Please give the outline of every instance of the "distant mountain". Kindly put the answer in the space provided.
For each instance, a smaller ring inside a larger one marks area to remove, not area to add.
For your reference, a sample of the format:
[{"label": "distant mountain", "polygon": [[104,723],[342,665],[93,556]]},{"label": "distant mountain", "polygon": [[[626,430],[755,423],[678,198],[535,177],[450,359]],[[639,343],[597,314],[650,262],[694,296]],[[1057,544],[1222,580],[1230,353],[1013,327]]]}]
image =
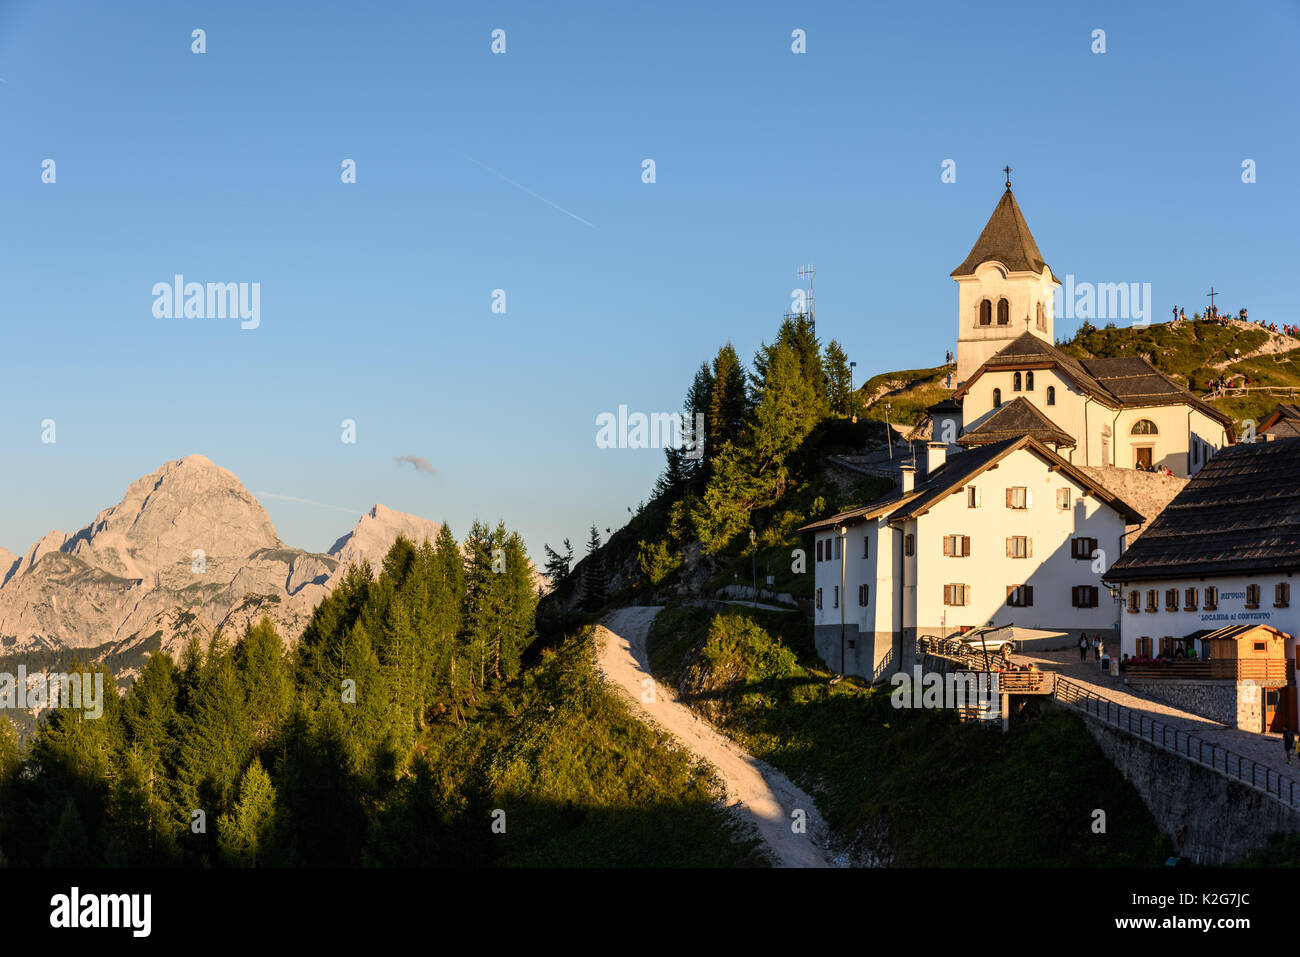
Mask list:
[{"label": "distant mountain", "polygon": [[288,642],[296,641],[315,608],[353,565],[368,559],[375,571],[399,534],[419,543],[436,539],[440,524],[377,504],[324,555],[288,546],[280,539],[266,511],[235,475],[198,454],[167,463],[130,486],[121,502],[101,512],[89,525],[72,534],[52,530],[19,556],[0,548],[0,655],[41,650],[83,649],[94,660],[110,654],[139,666],[147,653],[163,648],[177,657],[193,635],[205,642],[218,627],[232,636],[267,613]]}]

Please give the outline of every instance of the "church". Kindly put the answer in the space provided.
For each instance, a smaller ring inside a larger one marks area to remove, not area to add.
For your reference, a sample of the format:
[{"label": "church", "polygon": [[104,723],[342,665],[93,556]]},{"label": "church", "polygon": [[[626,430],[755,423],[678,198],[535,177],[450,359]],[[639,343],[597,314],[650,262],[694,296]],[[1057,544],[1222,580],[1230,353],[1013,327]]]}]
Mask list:
[{"label": "church", "polygon": [[1082,630],[1113,643],[1119,638],[1119,612],[1102,575],[1126,549],[1129,532],[1147,518],[1107,486],[1117,469],[1166,469],[1184,479],[1198,472],[1218,450],[1234,443],[1233,421],[1141,358],[1079,359],[1055,346],[1053,296],[1060,283],[1038,248],[1008,183],[1005,191],[967,258],[950,275],[959,284],[956,392],[928,410],[923,458],[902,466],[898,488],[878,500],[810,523],[801,529],[811,540],[814,563],[814,639],[819,655],[833,668],[879,681],[908,664],[919,637],[947,637],[985,628],[1003,629],[1021,650],[1070,647]]},{"label": "church", "polygon": [[1031,434],[1074,465],[1168,470],[1183,479],[1198,473],[1216,451],[1234,442],[1233,419],[1210,406],[1141,357],[1079,359],[1056,347],[1054,337],[1054,293],[1061,283],[1041,254],[1007,180],[1006,190],[967,257],[950,275],[958,283],[958,323],[955,395],[928,409],[930,438],[954,446],[953,451],[997,442],[1016,435]]}]

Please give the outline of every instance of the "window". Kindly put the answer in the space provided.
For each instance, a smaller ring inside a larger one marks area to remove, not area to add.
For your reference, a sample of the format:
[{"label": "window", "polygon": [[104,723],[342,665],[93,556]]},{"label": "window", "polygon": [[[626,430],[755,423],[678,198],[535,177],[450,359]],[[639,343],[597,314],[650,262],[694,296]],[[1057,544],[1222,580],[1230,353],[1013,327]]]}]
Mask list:
[{"label": "window", "polygon": [[1245,607],[1249,609],[1258,609],[1260,601],[1260,587],[1254,583],[1246,587],[1246,598]]},{"label": "window", "polygon": [[959,535],[949,535],[944,537],[943,544],[943,555],[950,557],[968,557],[970,554],[970,540],[969,536]]},{"label": "window", "polygon": [[1158,435],[1158,429],[1154,422],[1148,419],[1141,419],[1134,423],[1130,431],[1130,435]]},{"label": "window", "polygon": [[838,560],[841,558],[842,540],[840,537],[833,538],[834,560]]},{"label": "window", "polygon": [[1032,542],[1030,538],[1026,536],[1015,536],[1006,538],[1006,556],[1013,558],[1028,558],[1032,556]]},{"label": "window", "polygon": [[1160,639],[1160,655],[1167,657],[1173,657],[1174,640],[1172,636],[1165,636]]},{"label": "window", "polygon": [[1141,596],[1140,591],[1135,590],[1128,592],[1128,611],[1131,613],[1136,613],[1140,611],[1140,606]]},{"label": "window", "polygon": [[1057,501],[1059,509],[1066,510],[1070,508],[1070,488],[1063,488],[1058,490]]},{"label": "window", "polygon": [[997,309],[997,325],[1009,325],[1009,301],[1005,298],[998,300]]},{"label": "window", "polygon": [[869,602],[869,585],[863,584],[858,587],[858,602],[859,606],[867,606]]},{"label": "window", "polygon": [[966,490],[967,492],[967,508],[979,508],[981,503],[979,489],[974,486],[968,486]]},{"label": "window", "polygon": [[862,558],[870,558],[870,538],[864,535],[863,543],[864,545]]},{"label": "window", "polygon": [[1008,585],[1006,604],[1012,607],[1028,607],[1033,605],[1033,586],[1027,585]]},{"label": "window", "polygon": [[1282,582],[1275,585],[1275,596],[1274,607],[1288,607],[1289,603],[1289,583]]},{"label": "window", "polygon": [[964,584],[949,584],[944,586],[944,604],[951,606],[965,606],[968,602],[968,586]]},{"label": "window", "polygon": [[816,590],[816,606],[817,610],[822,610],[823,606],[823,589],[819,587]]},{"label": "window", "polygon": [[1076,537],[1072,539],[1072,548],[1071,555],[1073,559],[1080,560],[1090,560],[1098,545],[1097,539],[1088,537]]},{"label": "window", "polygon": [[1254,642],[1253,645],[1253,650],[1256,652],[1262,652],[1266,651],[1267,646],[1265,642]]},{"label": "window", "polygon": [[904,537],[904,552],[905,556],[910,557],[914,555],[914,535],[909,533]]},{"label": "window", "polygon": [[1048,386],[1046,392],[1046,404],[1049,406],[1054,406],[1056,402],[1055,386]]},{"label": "window", "polygon": [[1006,507],[1012,509],[1026,509],[1029,505],[1029,496],[1026,487],[1010,487],[1006,489]]},{"label": "window", "polygon": [[1203,608],[1208,611],[1217,610],[1218,589],[1214,586],[1206,586],[1204,592],[1204,603]]},{"label": "window", "polygon": [[1072,587],[1072,606],[1080,608],[1089,608],[1098,607],[1098,586],[1082,585]]},{"label": "window", "polygon": [[1018,392],[1022,391],[1022,377],[1021,372],[1017,371],[1013,373],[1013,391]]},{"label": "window", "polygon": [[1179,605],[1179,596],[1178,589],[1174,588],[1170,588],[1165,591],[1165,610],[1174,612],[1178,611]]},{"label": "window", "polygon": [[834,586],[833,593],[833,608],[839,608],[839,585]]},{"label": "window", "polygon": [[1148,636],[1142,636],[1137,639],[1136,648],[1136,653],[1138,657],[1152,657],[1152,639]]},{"label": "window", "polygon": [[979,325],[984,326],[988,326],[992,324],[992,305],[990,300],[984,298],[979,305]]},{"label": "window", "polygon": [[1147,591],[1146,610],[1148,612],[1155,612],[1158,610],[1157,601],[1157,592],[1154,588]]},{"label": "window", "polygon": [[819,563],[823,561],[824,540],[818,539],[816,542],[816,561]]},{"label": "window", "polygon": [[1033,392],[1034,388],[1034,380],[1033,371],[1032,370],[1025,372],[1025,391]]},{"label": "window", "polygon": [[1041,330],[1046,330],[1046,322],[1044,305],[1041,301],[1036,304],[1036,316],[1037,328]]},{"label": "window", "polygon": [[1198,602],[1198,589],[1194,587],[1190,587],[1185,590],[1184,601],[1184,606],[1186,610],[1191,611],[1197,610]]},{"label": "window", "polygon": [[993,408],[1000,408],[1002,403],[1001,390],[996,387],[993,391]]}]

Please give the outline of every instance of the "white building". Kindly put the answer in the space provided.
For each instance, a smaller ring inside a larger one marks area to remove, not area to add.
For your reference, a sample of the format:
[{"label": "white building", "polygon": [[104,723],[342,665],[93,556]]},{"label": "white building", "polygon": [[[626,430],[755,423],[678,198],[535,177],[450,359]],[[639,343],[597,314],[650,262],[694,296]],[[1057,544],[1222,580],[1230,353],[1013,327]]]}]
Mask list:
[{"label": "white building", "polygon": [[813,538],[815,590],[814,635],[818,653],[831,667],[877,680],[906,663],[918,635],[948,636],[986,625],[1012,625],[1032,643],[1051,648],[1071,643],[1079,630],[1115,637],[1117,609],[1100,579],[1107,562],[1123,550],[1126,523],[1141,523],[1142,516],[1033,436],[1024,435],[949,456],[944,443],[930,443],[925,477],[917,483],[913,469],[904,468],[902,488],[865,506],[804,526]]},{"label": "white building", "polygon": [[[1203,657],[1200,640],[1208,632],[1232,625],[1264,624],[1284,634],[1285,658],[1294,663],[1300,624],[1300,592],[1291,596],[1300,572],[1300,438],[1237,445],[1218,454],[1185,487],[1104,576],[1122,588],[1121,655],[1159,657],[1192,646]],[[1291,714],[1291,728],[1297,728],[1295,713]]]},{"label": "white building", "polygon": [[[1022,397],[1040,413],[1029,432],[1040,438],[1063,434],[1073,439],[1073,444],[1048,441],[1070,461],[1077,465],[1166,468],[1179,477],[1194,475],[1217,450],[1234,442],[1233,421],[1139,357],[1077,359],[1054,345],[1053,293],[1060,284],[1042,257],[1009,186],[965,261],[951,275],[958,284],[957,392],[931,408],[929,433],[934,440],[971,446],[999,440],[1012,433],[1005,415],[995,420],[1006,405]],[[1023,411],[1011,419],[1025,419]]]}]

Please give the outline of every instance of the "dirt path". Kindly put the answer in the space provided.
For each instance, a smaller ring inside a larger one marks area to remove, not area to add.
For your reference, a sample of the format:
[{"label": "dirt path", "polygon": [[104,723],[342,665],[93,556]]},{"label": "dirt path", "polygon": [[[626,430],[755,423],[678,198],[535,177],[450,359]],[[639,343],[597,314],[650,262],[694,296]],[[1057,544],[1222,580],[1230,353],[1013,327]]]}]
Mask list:
[{"label": "dirt path", "polygon": [[[630,607],[614,612],[596,631],[598,664],[606,679],[627,692],[636,708],[679,739],[689,751],[715,767],[734,810],[745,820],[753,824],[781,867],[830,867],[825,850],[826,827],[811,798],[782,773],[750,755],[676,699],[672,691],[650,678],[646,643],[648,630],[660,607]],[[804,811],[806,824],[805,833],[794,833],[795,810]]]}]

